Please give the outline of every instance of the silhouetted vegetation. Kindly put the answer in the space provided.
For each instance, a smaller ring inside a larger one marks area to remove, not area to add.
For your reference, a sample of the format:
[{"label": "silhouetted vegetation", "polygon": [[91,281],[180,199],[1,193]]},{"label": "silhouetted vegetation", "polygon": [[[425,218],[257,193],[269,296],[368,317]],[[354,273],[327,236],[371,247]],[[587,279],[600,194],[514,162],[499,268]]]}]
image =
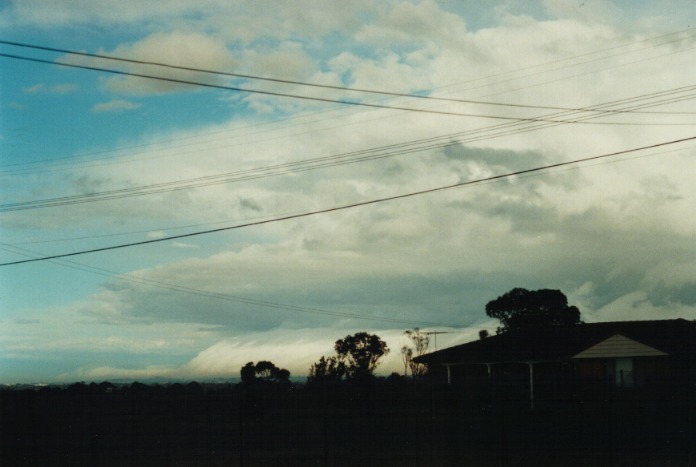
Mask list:
[{"label": "silhouetted vegetation", "polygon": [[309,368],[308,384],[321,384],[341,381],[345,374],[346,370],[344,362],[339,360],[337,356],[327,357],[329,358],[323,356]]},{"label": "silhouetted vegetation", "polygon": [[569,394],[561,402],[531,410],[513,399],[482,402],[466,397],[458,386],[439,384],[392,375],[388,378],[343,381],[330,385],[312,385],[269,391],[264,385],[228,384],[115,385],[78,383],[62,388],[0,389],[1,465],[110,465],[217,465],[240,466],[310,465],[327,466],[543,465],[694,465],[694,398],[672,399],[667,392],[646,399],[631,397],[631,393],[602,393],[583,400]]},{"label": "silhouetted vegetation", "polygon": [[257,363],[250,362],[240,369],[240,375],[242,383],[250,385],[271,385],[290,386],[290,371],[276,367],[271,361],[260,361]]},{"label": "silhouetted vegetation", "polygon": [[371,379],[379,363],[380,358],[389,353],[388,345],[378,336],[363,331],[336,341],[334,347],[337,355],[328,358],[323,356],[314,364],[310,367],[308,382],[311,384],[340,381],[345,377],[352,380],[366,380]]},{"label": "silhouetted vegetation", "polygon": [[568,305],[566,296],[559,290],[544,289],[532,291],[521,288],[515,288],[503,295],[487,303],[486,308],[486,315],[500,320],[500,325],[497,329],[498,333],[506,332],[521,329],[553,325],[572,325],[581,323],[580,312],[577,307]]},{"label": "silhouetted vegetation", "polygon": [[428,335],[421,332],[419,328],[413,328],[415,329],[405,331],[404,333],[412,343],[413,347],[406,345],[401,348],[401,353],[405,368],[404,374],[406,375],[406,369],[410,369],[411,375],[415,378],[423,377],[427,373],[428,369],[427,365],[415,362],[414,358],[424,355],[427,351],[429,346],[430,340]]},{"label": "silhouetted vegetation", "polygon": [[[514,378],[495,378],[490,386],[480,385],[480,391],[465,391],[464,380],[444,385],[439,370],[415,379],[394,373],[383,379],[372,374],[388,348],[379,337],[363,332],[335,341],[336,357],[323,357],[312,366],[311,384],[295,386],[289,382],[290,373],[268,361],[250,362],[242,367],[240,384],[180,383],[163,385],[92,383],[78,382],[65,387],[0,388],[0,465],[25,466],[65,465],[114,466],[129,465],[282,466],[358,466],[561,465],[694,465],[696,454],[694,445],[696,406],[694,387],[676,393],[672,387],[617,389],[613,384],[586,386],[581,379],[545,379],[542,367],[538,368],[537,403],[532,410]],[[428,348],[424,335],[415,330],[408,334],[418,349]]]}]

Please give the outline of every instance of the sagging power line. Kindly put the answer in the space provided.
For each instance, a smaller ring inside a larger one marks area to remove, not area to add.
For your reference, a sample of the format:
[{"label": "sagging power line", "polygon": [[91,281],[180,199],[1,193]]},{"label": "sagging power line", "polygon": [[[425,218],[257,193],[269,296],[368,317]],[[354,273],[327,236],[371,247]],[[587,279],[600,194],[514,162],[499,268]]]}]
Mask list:
[{"label": "sagging power line", "polygon": [[[489,127],[411,141],[310,159],[199,177],[105,191],[19,202],[0,204],[0,212],[17,211],[31,209],[56,207],[177,191],[250,180],[362,162],[371,161],[435,149],[441,149],[455,145],[474,142],[553,127],[559,125],[551,123],[532,124],[525,122],[512,122]],[[615,101],[594,105],[610,112],[625,109],[641,109],[694,98],[695,85],[635,96]],[[560,112],[550,115],[554,118],[573,117],[567,123],[576,121],[575,112]],[[596,114],[578,117],[582,120],[598,118]]]},{"label": "sagging power line", "polygon": [[[6,53],[0,53],[0,57],[45,64],[102,72],[112,74],[142,78],[174,83],[215,89],[296,99],[370,108],[450,116],[526,122],[568,123],[570,122],[530,117],[518,117],[499,115],[449,111],[371,103],[354,100],[336,99],[248,88],[211,83],[125,71],[116,69],[48,60]],[[595,125],[644,126],[665,125],[665,123],[617,122],[587,122],[573,121],[569,123],[579,123]],[[590,109],[585,112],[606,112],[604,111]],[[667,125],[684,125],[681,123],[667,123]],[[576,111],[576,109],[563,109],[567,111]],[[617,112],[607,112],[611,115]]]},{"label": "sagging power line", "polygon": [[[620,49],[624,49],[638,44],[649,43],[649,46],[633,50],[629,50],[620,54],[640,52],[648,49],[667,45],[686,40],[696,35],[692,34],[687,34],[693,32],[689,27],[687,29],[646,38],[633,43],[621,44],[606,48],[592,51],[570,57],[566,57],[548,62],[532,65],[515,70],[510,70],[482,77],[467,80],[462,83],[457,83],[437,88],[444,89],[456,85],[473,83],[483,80],[487,82],[494,80],[502,76],[513,74],[522,71],[538,69],[559,63],[569,62],[578,59],[595,56],[591,59],[554,68],[550,70],[543,70],[511,79],[527,78],[533,76],[554,71],[568,67],[581,65],[600,60],[603,60],[617,55],[600,55],[606,52]],[[178,66],[155,62],[149,62],[117,57],[106,55],[92,54],[38,45],[27,44],[14,41],[0,41],[0,44],[64,53],[73,53],[77,55],[83,55],[103,58],[113,60],[129,60],[135,62],[146,63],[165,67],[170,66],[175,68]],[[315,83],[310,83],[250,75],[239,75],[253,79],[292,83],[299,85],[305,84],[316,87],[322,87],[323,85]],[[621,109],[623,113],[690,114],[694,112],[663,112],[645,111],[633,109]],[[48,160],[8,164],[3,167],[30,165],[40,164],[46,162],[51,162],[51,166],[55,162],[56,158],[52,158]],[[201,72],[216,73],[223,73],[210,70],[206,70],[189,67],[178,67],[184,69],[197,70]],[[404,97],[429,98],[433,98],[437,96],[425,96],[409,94],[404,94]],[[346,90],[360,91],[360,89],[347,87],[333,86],[336,88]],[[668,55],[691,49],[687,48],[670,52]],[[76,156],[66,156],[58,159],[74,159]],[[383,91],[369,90],[362,90],[376,93],[380,93]],[[65,170],[70,167],[61,167],[53,170]],[[586,106],[585,109],[595,108],[597,106]],[[136,147],[148,146],[152,144],[139,145]],[[113,151],[100,151],[99,154]],[[128,161],[119,161],[115,163],[124,163]],[[19,169],[23,174],[27,171]],[[486,101],[470,101],[473,102],[488,102]],[[228,73],[231,77],[235,74]],[[501,105],[509,105],[502,102]],[[521,104],[509,104],[516,106]],[[119,150],[124,149],[128,148],[119,148]],[[511,81],[509,79],[503,82]],[[298,117],[290,117],[293,119]],[[85,155],[92,155],[93,153]]]},{"label": "sagging power line", "polygon": [[[125,282],[138,284],[185,294],[232,302],[273,309],[284,310],[309,314],[348,319],[354,319],[377,322],[395,323],[413,326],[425,325],[430,326],[452,326],[454,325],[428,321],[403,319],[373,315],[369,316],[348,312],[327,310],[322,308],[302,306],[265,300],[252,299],[226,293],[214,292],[178,284],[139,277],[133,275],[120,273],[103,268],[96,267],[69,260],[50,260],[53,264],[114,279]],[[0,243],[14,250],[0,247],[3,250],[27,256],[36,256],[34,252],[26,249]]]},{"label": "sagging power line", "polygon": [[594,156],[546,165],[464,182],[412,192],[327,208],[236,225],[167,237],[79,251],[3,263],[0,266],[7,266],[61,258],[106,251],[162,242],[225,231],[234,230],[255,226],[308,217],[320,214],[334,212],[427,194],[509,178],[557,168],[570,166],[585,162],[609,158],[644,150],[656,148],[688,141],[696,140],[695,136],[675,140]]},{"label": "sagging power line", "polygon": [[[391,97],[400,97],[448,102],[507,107],[543,110],[577,111],[594,112],[604,112],[603,110],[590,108],[573,108],[512,103],[505,103],[456,98],[379,90],[299,81],[280,78],[230,72],[177,65],[161,62],[85,52],[6,40],[0,40],[0,44],[78,56],[141,65],[153,66],[177,70],[237,78],[301,86],[366,94],[373,94]],[[660,114],[672,112],[644,112]],[[645,113],[643,112],[635,112],[627,111],[627,113]],[[256,92],[245,89],[244,92]],[[664,44],[681,40],[677,39]],[[65,64],[60,61],[56,64]]]}]

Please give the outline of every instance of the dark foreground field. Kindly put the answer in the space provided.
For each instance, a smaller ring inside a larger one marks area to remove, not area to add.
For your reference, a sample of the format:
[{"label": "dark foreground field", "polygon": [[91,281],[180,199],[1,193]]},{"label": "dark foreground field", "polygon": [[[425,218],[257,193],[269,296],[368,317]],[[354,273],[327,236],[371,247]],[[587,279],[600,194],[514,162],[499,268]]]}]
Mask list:
[{"label": "dark foreground field", "polygon": [[187,466],[399,466],[522,465],[568,465],[587,466],[616,465],[696,465],[694,412],[687,403],[671,401],[667,396],[649,401],[623,398],[590,403],[564,402],[528,409],[524,403],[498,404],[492,407],[465,401],[455,387],[379,380],[368,384],[349,384],[311,388],[246,387],[242,385],[196,385],[146,386],[74,385],[66,389],[0,390],[1,466],[91,465],[96,466],[180,465]]}]

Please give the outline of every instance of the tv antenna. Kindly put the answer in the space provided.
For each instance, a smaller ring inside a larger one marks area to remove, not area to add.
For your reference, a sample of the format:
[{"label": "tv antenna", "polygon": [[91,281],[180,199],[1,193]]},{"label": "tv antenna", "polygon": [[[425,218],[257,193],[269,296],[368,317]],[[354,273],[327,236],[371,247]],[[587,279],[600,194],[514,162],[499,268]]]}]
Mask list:
[{"label": "tv antenna", "polygon": [[447,334],[450,332],[444,331],[429,331],[427,332],[422,332],[422,334],[427,335],[433,335],[434,337],[434,350],[437,351],[437,335],[442,334]]}]

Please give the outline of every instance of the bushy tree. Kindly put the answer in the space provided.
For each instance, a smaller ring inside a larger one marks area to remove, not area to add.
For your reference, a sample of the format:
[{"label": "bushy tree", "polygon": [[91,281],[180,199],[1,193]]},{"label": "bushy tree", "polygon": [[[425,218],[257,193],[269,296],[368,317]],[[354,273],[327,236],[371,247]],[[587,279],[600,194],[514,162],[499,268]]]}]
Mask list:
[{"label": "bushy tree", "polygon": [[376,335],[360,332],[336,341],[334,347],[337,355],[328,358],[323,356],[310,367],[308,383],[315,383],[341,380],[344,376],[348,379],[361,380],[368,379],[372,377],[381,357],[389,353],[389,349],[386,343]]},{"label": "bushy tree", "polygon": [[568,305],[567,297],[559,290],[544,289],[532,291],[521,288],[514,288],[505,294],[489,302],[486,306],[486,314],[490,317],[497,318],[500,322],[497,333],[501,333],[534,327],[554,325],[572,325],[581,323],[580,312],[577,307]]},{"label": "bushy tree", "polygon": [[256,379],[256,373],[255,366],[254,362],[249,362],[244,366],[240,370],[241,381],[244,383],[253,383]]},{"label": "bushy tree", "polygon": [[319,360],[310,367],[308,379],[308,383],[315,383],[336,382],[342,379],[346,372],[345,363],[341,361],[335,356],[326,358],[323,355]]},{"label": "bushy tree", "polygon": [[240,373],[241,379],[243,383],[265,382],[270,383],[289,383],[290,372],[288,370],[279,368],[269,361],[260,361],[257,363],[249,362],[241,368]]},{"label": "bushy tree", "polygon": [[349,379],[367,379],[373,376],[374,371],[378,365],[378,362],[381,357],[390,353],[386,343],[377,336],[366,332],[360,332],[353,335],[349,335],[342,339],[336,340],[334,348],[338,355],[339,360],[346,362],[346,374]]}]

